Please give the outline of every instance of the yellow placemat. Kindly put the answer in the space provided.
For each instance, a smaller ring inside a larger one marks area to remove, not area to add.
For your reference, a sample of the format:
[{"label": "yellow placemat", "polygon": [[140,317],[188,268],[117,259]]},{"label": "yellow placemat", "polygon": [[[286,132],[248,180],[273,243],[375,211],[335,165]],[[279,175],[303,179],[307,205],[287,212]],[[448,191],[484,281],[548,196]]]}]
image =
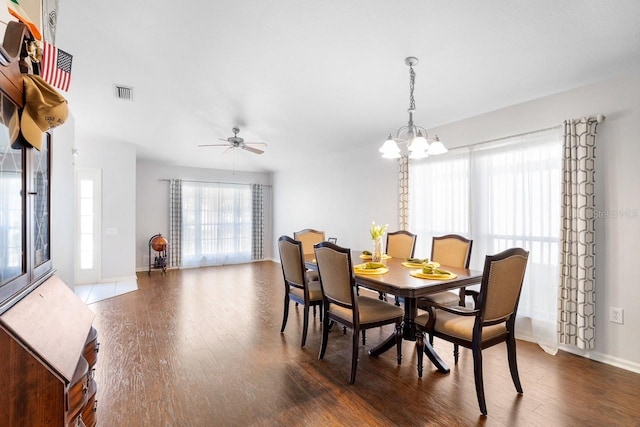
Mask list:
[{"label": "yellow placemat", "polygon": [[[366,260],[370,260],[372,259],[372,255],[368,255],[362,254],[360,256],[361,259]],[[382,257],[382,259],[388,259],[393,258],[385,253]]]},{"label": "yellow placemat", "polygon": [[426,265],[433,266],[431,267],[436,268],[440,267],[440,264],[436,262],[431,262],[427,264],[404,261],[406,262],[402,262],[402,265],[409,268],[421,268],[425,266]]},{"label": "yellow placemat", "polygon": [[447,273],[449,274],[426,274],[422,272],[422,269],[411,270],[410,275],[412,276],[420,278],[436,280],[448,280],[456,278],[457,276],[456,274],[449,272]]},{"label": "yellow placemat", "polygon": [[366,268],[367,263],[362,263],[364,264],[359,264],[354,266],[354,272],[357,274],[383,274],[388,272],[389,271],[388,267],[368,268]]}]

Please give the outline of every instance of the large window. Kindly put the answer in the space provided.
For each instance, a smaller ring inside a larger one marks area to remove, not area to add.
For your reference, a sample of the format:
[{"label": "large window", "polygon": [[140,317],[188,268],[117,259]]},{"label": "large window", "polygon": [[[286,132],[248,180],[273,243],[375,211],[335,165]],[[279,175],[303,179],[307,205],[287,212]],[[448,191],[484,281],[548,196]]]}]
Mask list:
[{"label": "large window", "polygon": [[511,247],[522,247],[530,252],[528,266],[518,312],[521,337],[529,334],[542,345],[557,346],[556,331],[560,220],[562,134],[560,127],[477,145],[415,163],[410,166],[409,178],[410,207],[409,230],[419,235],[416,253],[429,256],[432,236],[451,233],[460,234],[473,239],[471,268],[483,269],[485,255],[497,253]]},{"label": "large window", "polygon": [[182,267],[191,267],[232,263],[251,261],[252,245],[252,198],[250,185],[213,183],[184,182],[182,190]]}]

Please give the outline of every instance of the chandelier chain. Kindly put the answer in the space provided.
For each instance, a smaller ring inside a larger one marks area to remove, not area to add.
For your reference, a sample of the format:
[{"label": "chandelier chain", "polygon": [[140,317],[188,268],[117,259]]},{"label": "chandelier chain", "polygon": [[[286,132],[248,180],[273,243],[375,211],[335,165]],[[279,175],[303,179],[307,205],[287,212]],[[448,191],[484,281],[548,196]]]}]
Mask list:
[{"label": "chandelier chain", "polygon": [[411,111],[415,110],[414,90],[415,80],[415,72],[412,66],[410,66],[410,96],[410,103],[409,110]]}]

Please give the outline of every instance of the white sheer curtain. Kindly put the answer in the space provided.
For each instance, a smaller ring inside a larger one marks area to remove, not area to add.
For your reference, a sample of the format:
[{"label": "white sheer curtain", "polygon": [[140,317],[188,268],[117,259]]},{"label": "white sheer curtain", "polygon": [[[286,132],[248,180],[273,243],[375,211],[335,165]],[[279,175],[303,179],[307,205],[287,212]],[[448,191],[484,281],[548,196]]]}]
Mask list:
[{"label": "white sheer curtain", "polygon": [[415,255],[421,258],[429,257],[431,252],[431,237],[454,233],[468,237],[470,233],[470,159],[468,150],[463,149],[455,152],[451,151],[445,156],[431,157],[425,162],[411,163],[409,175],[409,225],[408,230],[417,235]]},{"label": "white sheer curtain", "polygon": [[250,185],[238,184],[208,183],[182,181],[182,267],[190,267],[245,262],[251,261],[252,245],[252,198]]},{"label": "white sheer curtain", "polygon": [[411,229],[419,233],[419,240],[430,242],[432,236],[450,233],[461,234],[473,239],[471,268],[482,268],[486,254],[494,254],[511,247],[522,247],[530,252],[527,271],[518,309],[517,332],[519,337],[537,342],[546,352],[555,353],[557,349],[557,313],[561,178],[562,156],[562,136],[561,127],[471,146],[466,152],[455,151],[450,155],[431,158],[413,165],[410,172]]}]

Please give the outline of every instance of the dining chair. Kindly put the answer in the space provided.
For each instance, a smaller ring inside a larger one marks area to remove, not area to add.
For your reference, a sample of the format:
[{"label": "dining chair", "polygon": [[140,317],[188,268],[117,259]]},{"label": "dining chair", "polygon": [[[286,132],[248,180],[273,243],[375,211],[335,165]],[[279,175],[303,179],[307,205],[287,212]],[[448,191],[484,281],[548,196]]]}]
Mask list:
[{"label": "dining chair", "polygon": [[[291,300],[295,301],[296,305],[302,304],[304,308],[303,323],[303,330],[301,343],[301,347],[305,346],[309,321],[309,307],[321,306],[323,301],[321,287],[319,281],[310,279],[313,275],[309,274],[305,267],[305,263],[303,254],[302,243],[293,239],[288,236],[281,236],[278,241],[278,246],[283,274],[285,288],[283,320],[280,333],[284,333],[288,318],[289,304]],[[319,318],[322,320],[322,310]]]},{"label": "dining chair", "polygon": [[415,249],[417,235],[414,234],[405,230],[400,230],[393,232],[388,232],[386,242],[386,254],[394,258],[400,258],[404,259],[413,257]]},{"label": "dining chair", "polygon": [[[325,232],[309,228],[294,232],[294,239],[302,243],[303,250],[303,254],[305,256],[314,254],[314,245],[325,240]],[[318,280],[317,272],[313,270],[309,270],[311,280]]]},{"label": "dining chair", "polygon": [[[432,238],[431,261],[437,262],[444,266],[448,266],[462,268],[469,268],[473,241],[462,236],[454,234],[450,234],[442,236],[435,236]],[[421,300],[425,302],[431,302],[443,305],[464,305],[464,288],[461,288],[459,292],[455,291],[447,291],[433,294],[422,297]]]},{"label": "dining chair", "polygon": [[502,342],[507,344],[508,362],[512,379],[518,393],[523,394],[518,372],[516,357],[515,322],[517,309],[528,258],[528,252],[521,248],[513,248],[485,258],[482,282],[479,291],[469,291],[477,294],[477,305],[473,308],[459,306],[431,305],[428,312],[415,317],[416,332],[416,345],[418,364],[418,376],[422,378],[424,346],[424,334],[427,333],[472,350],[473,358],[475,386],[479,406],[483,415],[487,415],[487,411],[483,383],[482,350]]},{"label": "dining chair", "polygon": [[[385,253],[393,258],[398,258],[403,259],[412,258],[414,254],[417,236],[409,231],[403,230],[399,230],[394,232],[388,232],[386,240]],[[386,300],[386,294],[380,292],[380,299]],[[395,300],[395,304],[399,306],[400,300],[396,295]]]},{"label": "dining chair", "polygon": [[[432,241],[431,256],[430,260],[439,263],[444,266],[464,268],[468,268],[469,266],[473,241],[457,234],[449,234],[441,236],[433,236]],[[424,296],[418,299],[418,307],[425,310],[431,304],[447,305],[458,305],[465,306],[466,290],[464,287],[456,291],[445,291]],[[459,356],[459,347],[454,344],[454,357],[456,364]],[[429,335],[429,342],[433,345],[433,335]]]},{"label": "dining chair", "polygon": [[402,333],[401,328],[404,309],[375,298],[359,295],[356,286],[350,249],[341,247],[329,242],[322,242],[315,245],[315,255],[318,268],[323,296],[323,330],[321,347],[318,359],[323,360],[326,351],[329,335],[329,325],[332,320],[352,329],[352,347],[351,368],[349,380],[350,385],[355,382],[358,360],[360,331],[389,324],[395,324],[396,332],[397,362],[401,364]]},{"label": "dining chair", "polygon": [[325,240],[325,232],[312,229],[305,229],[298,231],[294,232],[293,238],[301,242],[303,249],[303,254],[306,255],[314,254],[314,245]]}]

